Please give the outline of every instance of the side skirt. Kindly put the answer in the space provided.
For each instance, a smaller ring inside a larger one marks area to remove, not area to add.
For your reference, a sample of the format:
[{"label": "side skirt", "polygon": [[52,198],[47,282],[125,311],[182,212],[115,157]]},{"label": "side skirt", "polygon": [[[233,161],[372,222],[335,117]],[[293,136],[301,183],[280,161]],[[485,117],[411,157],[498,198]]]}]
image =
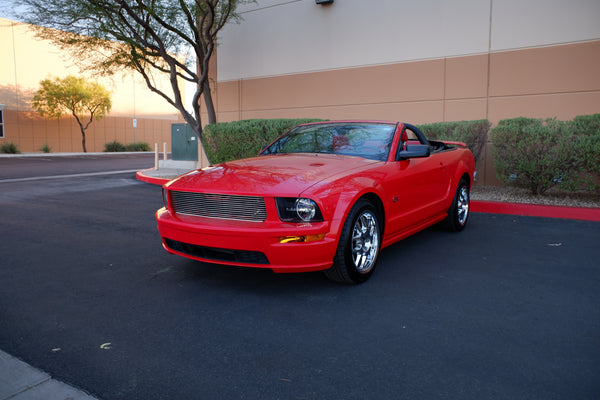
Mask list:
[{"label": "side skirt", "polygon": [[397,242],[405,238],[425,229],[442,221],[448,216],[447,212],[444,212],[421,222],[417,224],[411,226],[406,229],[396,233],[393,235],[387,235],[383,238],[382,249]]}]

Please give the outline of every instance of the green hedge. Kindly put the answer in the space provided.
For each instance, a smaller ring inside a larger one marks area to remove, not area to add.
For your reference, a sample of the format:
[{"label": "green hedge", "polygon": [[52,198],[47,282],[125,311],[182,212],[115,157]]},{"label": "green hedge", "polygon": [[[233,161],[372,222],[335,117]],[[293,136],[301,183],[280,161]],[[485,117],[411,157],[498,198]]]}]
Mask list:
[{"label": "green hedge", "polygon": [[[254,156],[266,145],[270,143],[283,133],[295,126],[304,123],[322,121],[315,119],[256,119],[213,124],[205,127],[203,135],[205,150],[211,163],[215,163]],[[420,125],[419,127],[430,140],[446,140],[464,142],[472,151],[476,160],[480,159],[490,127],[489,120],[449,122]]]},{"label": "green hedge", "polygon": [[600,176],[600,114],[586,115],[575,117],[570,124],[574,134],[577,138],[575,145],[578,153],[581,158],[585,172],[587,176],[597,180]]},{"label": "green hedge", "polygon": [[497,177],[508,185],[529,189],[533,194],[542,194],[552,187],[558,186],[564,190],[596,189],[595,180],[599,172],[600,136],[600,114],[578,117],[571,121],[559,121],[555,119],[545,119],[519,118],[503,120],[491,131],[492,149]]},{"label": "green hedge", "polygon": [[253,119],[239,121],[219,123],[208,125],[204,128],[203,135],[203,142],[206,154],[211,163],[215,164],[227,161],[255,156],[260,152],[263,147],[269,144],[286,131],[300,124],[319,121],[323,121],[316,119]]},{"label": "green hedge", "polygon": [[487,119],[482,120],[449,122],[443,122],[419,125],[419,128],[429,140],[443,140],[461,142],[465,143],[474,155],[476,162],[480,160],[484,148],[486,143],[491,124]]},{"label": "green hedge", "polygon": [[106,143],[105,146],[104,152],[125,152],[126,150],[126,146],[121,143],[115,140],[112,142]]},{"label": "green hedge", "polygon": [[[519,118],[503,120],[490,132],[490,121],[484,120],[435,123],[418,125],[427,138],[434,140],[445,140],[463,142],[471,149],[477,162],[481,158],[489,132],[493,145],[491,149],[498,178],[506,184],[529,189],[533,193],[542,194],[552,187],[557,186],[565,190],[591,190],[600,188],[600,114],[575,117],[572,121],[559,121],[555,119],[546,119]],[[209,160],[214,164],[226,161],[254,156],[263,148],[292,127],[303,123],[321,121],[316,119],[287,119],[261,120],[257,119],[214,124],[206,127],[203,134],[204,146]]]},{"label": "green hedge", "polygon": [[141,152],[152,151],[152,150],[149,144],[145,142],[137,142],[135,143],[127,144],[125,147],[127,152]]},{"label": "green hedge", "polygon": [[133,152],[150,151],[152,150],[149,144],[145,142],[138,142],[125,145],[115,140],[112,142],[106,143],[105,146],[104,152]]}]

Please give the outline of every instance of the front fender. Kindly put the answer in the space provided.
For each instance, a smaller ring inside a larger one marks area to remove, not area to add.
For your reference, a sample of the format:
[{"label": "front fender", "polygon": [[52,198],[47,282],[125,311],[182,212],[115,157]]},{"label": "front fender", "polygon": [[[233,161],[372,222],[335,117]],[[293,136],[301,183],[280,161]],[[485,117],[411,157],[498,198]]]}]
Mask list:
[{"label": "front fender", "polygon": [[348,178],[334,183],[329,182],[310,189],[310,193],[304,192],[302,196],[313,198],[319,202],[325,219],[330,221],[330,234],[338,238],[345,221],[353,205],[361,198],[367,196],[376,196],[379,200],[380,204],[375,204],[380,209],[383,225],[385,218],[385,213],[382,201],[381,187],[377,180],[372,177],[362,175]]}]

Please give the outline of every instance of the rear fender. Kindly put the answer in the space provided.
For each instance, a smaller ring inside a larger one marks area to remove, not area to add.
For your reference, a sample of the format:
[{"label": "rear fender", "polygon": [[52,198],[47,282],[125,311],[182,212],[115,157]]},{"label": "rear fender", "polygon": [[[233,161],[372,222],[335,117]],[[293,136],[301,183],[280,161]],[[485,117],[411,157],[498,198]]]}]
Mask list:
[{"label": "rear fender", "polygon": [[[460,160],[452,180],[453,184],[453,188],[456,189],[460,181],[464,176],[468,176],[468,181],[469,189],[471,189],[474,181],[474,172],[475,170],[474,161],[471,163],[464,160]],[[452,197],[454,194],[452,192]]]},{"label": "rear fender", "polygon": [[469,190],[472,186],[474,181],[474,176],[475,166],[473,157],[469,150],[465,149],[460,151],[468,152],[467,156],[462,155],[460,159],[457,161],[456,168],[449,173],[452,173],[449,187],[444,200],[444,204],[445,208],[449,209],[452,203],[457,188],[460,181],[464,176],[468,177]]}]

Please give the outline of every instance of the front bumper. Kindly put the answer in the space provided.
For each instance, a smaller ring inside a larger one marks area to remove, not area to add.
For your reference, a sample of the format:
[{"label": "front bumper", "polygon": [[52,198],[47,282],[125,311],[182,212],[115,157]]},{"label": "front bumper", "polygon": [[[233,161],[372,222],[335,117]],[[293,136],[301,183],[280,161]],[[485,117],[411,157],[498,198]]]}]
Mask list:
[{"label": "front bumper", "polygon": [[[330,225],[326,222],[299,224],[276,221],[254,222],[215,219],[195,216],[174,215],[164,207],[156,212],[158,228],[165,249],[171,253],[201,261],[228,265],[271,269],[276,272],[304,272],[329,269],[332,265],[338,242],[336,235],[330,233]],[[324,239],[308,242],[300,242],[280,243],[280,237],[305,236],[325,234]]]}]

